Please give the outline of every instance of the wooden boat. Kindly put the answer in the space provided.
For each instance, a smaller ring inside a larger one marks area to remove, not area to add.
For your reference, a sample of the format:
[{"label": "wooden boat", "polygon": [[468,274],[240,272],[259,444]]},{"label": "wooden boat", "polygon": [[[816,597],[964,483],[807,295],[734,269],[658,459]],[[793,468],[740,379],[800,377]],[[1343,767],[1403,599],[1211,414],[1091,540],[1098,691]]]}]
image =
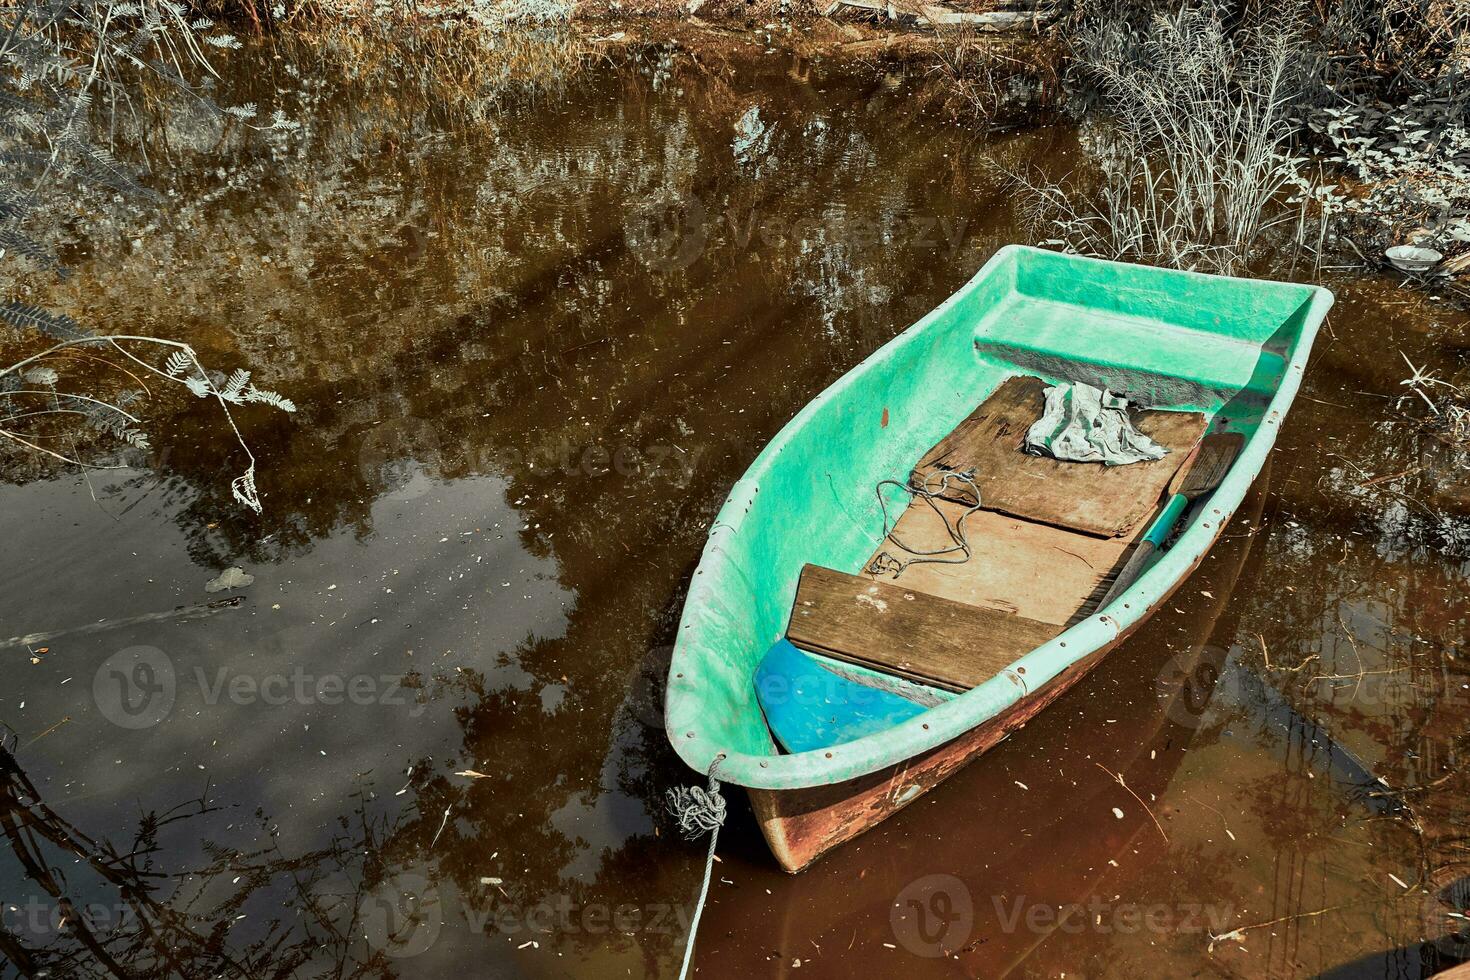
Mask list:
[{"label": "wooden boat", "polygon": [[[856,845],[834,851],[800,877],[783,880],[750,865],[757,857],[741,853],[740,838],[721,838],[721,875],[741,883],[714,893],[702,924],[695,964],[706,976],[762,975],[802,980],[812,974],[812,964],[790,965],[818,948],[824,974],[854,973],[872,959],[877,941],[898,942],[897,961],[923,971],[891,921],[915,881],[963,882],[971,915],[945,925],[934,921],[927,955],[952,957],[956,976],[999,978],[1057,972],[1037,969],[1031,959],[1045,942],[1062,941],[1065,951],[1050,954],[1069,967],[1107,954],[1095,946],[1105,932],[1019,928],[1004,917],[1020,901],[1058,906],[1089,903],[1095,894],[1110,898],[1158,871],[1170,848],[1152,821],[1155,813],[1173,835],[1166,813],[1181,800],[1173,783],[1206,711],[1246,603],[1231,600],[1237,580],[1259,573],[1263,558],[1247,526],[1259,523],[1268,472],[1262,472],[1221,542],[1207,555],[1191,582],[1131,642],[1108,657],[1087,682],[1107,691],[1105,699],[1076,688],[991,758],[997,764],[971,767],[943,786],[944,800],[908,808]],[[1219,900],[1232,886],[1227,879],[1211,890],[1213,868],[1202,864],[1187,884],[1192,902]],[[946,820],[950,806],[967,814],[1004,812],[1005,820]],[[1016,769],[1025,757],[1058,761],[1032,777]],[[1076,726],[1088,726],[1085,750],[1077,753]],[[1129,789],[1149,802],[1149,811],[1137,805]],[[1125,776],[1128,790],[1118,784],[1112,772]],[[1113,806],[1126,815],[1113,820]]]},{"label": "wooden boat", "polygon": [[[693,769],[747,789],[766,841],[782,867],[794,872],[904,807],[1036,715],[1138,627],[1185,579],[1216,540],[1264,463],[1300,383],[1314,336],[1333,299],[1321,287],[1218,277],[1095,260],[1014,246],[1001,249],[965,287],[817,396],[772,440],[734,487],[713,524],[685,604],[670,668],[665,708],[667,736]],[[1044,387],[1065,381],[1105,387],[1149,408],[1133,417],[1139,429],[1170,450],[1162,459],[1121,466],[1061,462],[1021,452],[1025,430],[1041,413]],[[1200,441],[1227,434],[1241,443],[1212,490],[1192,502],[1166,496]],[[909,565],[896,578],[874,561],[898,539],[915,552],[944,547],[966,513],[967,561]],[[972,471],[981,510],[961,490],[911,502],[901,483]],[[1131,558],[1153,551],[1140,575]],[[886,512],[901,514],[887,538]]]}]

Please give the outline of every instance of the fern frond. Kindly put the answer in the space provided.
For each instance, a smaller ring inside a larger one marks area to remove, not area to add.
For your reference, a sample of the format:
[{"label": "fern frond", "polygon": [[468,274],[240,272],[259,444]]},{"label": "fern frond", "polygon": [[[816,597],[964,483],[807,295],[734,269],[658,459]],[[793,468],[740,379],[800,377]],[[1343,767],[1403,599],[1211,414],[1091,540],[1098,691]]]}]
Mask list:
[{"label": "fern frond", "polygon": [[71,168],[72,173],[85,177],[128,195],[156,200],[160,199],[160,195],[142,185],[117,162],[106,150],[91,144],[69,133],[64,142],[76,155],[77,159]]},{"label": "fern frond", "polygon": [[238,106],[229,106],[224,108],[223,112],[236,118],[243,120],[248,120],[253,118],[258,114],[258,109],[255,103],[245,103]]},{"label": "fern frond", "polygon": [[49,155],[38,151],[27,149],[11,149],[0,152],[0,163],[13,165],[19,170],[23,171],[28,170],[36,172],[43,171],[50,161]]},{"label": "fern frond", "polygon": [[223,35],[211,35],[204,38],[205,42],[217,48],[228,50],[238,49],[244,46],[233,35],[225,34]]},{"label": "fern frond", "polygon": [[77,397],[64,393],[56,395],[58,405],[83,415],[89,426],[100,432],[107,434],[137,449],[145,450],[150,447],[146,434],[134,426],[134,420],[122,410],[120,406]]},{"label": "fern frond", "polygon": [[238,404],[242,403],[241,394],[249,382],[250,372],[243,369],[237,369],[219,390],[220,397],[227,401]]},{"label": "fern frond", "polygon": [[49,269],[60,269],[60,263],[54,254],[38,242],[16,228],[0,227],[0,256],[11,253],[23,256],[40,266]]},{"label": "fern frond", "polygon": [[40,111],[40,107],[34,103],[10,92],[0,89],[0,117],[10,113],[32,113]]},{"label": "fern frond", "polygon": [[194,365],[194,359],[188,354],[180,350],[173,350],[166,362],[165,369],[168,376],[177,378],[185,374]]},{"label": "fern frond", "polygon": [[247,387],[241,394],[241,401],[248,403],[259,403],[266,404],[288,413],[293,413],[297,410],[294,402],[274,391],[258,388],[252,384]]},{"label": "fern frond", "polygon": [[183,382],[196,397],[205,398],[209,396],[211,392],[209,382],[205,379],[196,374],[184,378]]},{"label": "fern frond", "polygon": [[28,214],[33,206],[33,199],[0,189],[0,221],[18,220]]},{"label": "fern frond", "polygon": [[90,335],[74,319],[64,314],[51,314],[37,306],[16,301],[10,301],[0,305],[0,321],[22,330],[31,329],[61,340],[75,340]]}]

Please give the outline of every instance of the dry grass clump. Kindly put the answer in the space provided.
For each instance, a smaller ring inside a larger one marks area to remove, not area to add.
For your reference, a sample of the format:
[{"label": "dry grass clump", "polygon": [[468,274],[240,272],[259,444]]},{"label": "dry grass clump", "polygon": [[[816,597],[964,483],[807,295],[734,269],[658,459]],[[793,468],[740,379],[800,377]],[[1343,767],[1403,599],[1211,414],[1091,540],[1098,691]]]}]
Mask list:
[{"label": "dry grass clump", "polygon": [[1305,237],[1304,211],[1314,199],[1300,173],[1303,161],[1294,155],[1295,117],[1309,88],[1305,42],[1297,24],[1279,17],[1274,23],[1229,28],[1219,10],[1208,6],[1155,16],[1142,34],[1125,20],[1103,19],[1084,26],[1074,40],[1075,71],[1096,93],[1108,125],[1095,181],[1050,184],[1021,179],[1033,221],[1050,231],[1053,242],[1085,254],[1229,274],[1241,273],[1268,246]]},{"label": "dry grass clump", "polygon": [[1462,75],[1470,65],[1470,7],[1461,0],[1342,0],[1329,6],[1322,19],[1321,44],[1333,60],[1341,79],[1349,82],[1376,75],[1386,83],[1412,89],[1423,84]]},{"label": "dry grass clump", "polygon": [[1412,374],[1400,383],[1427,406],[1430,414],[1423,418],[1423,426],[1443,441],[1458,449],[1470,450],[1470,397],[1464,388],[1438,377],[1437,373],[1416,366],[1401,352],[1403,359]]},{"label": "dry grass clump", "polygon": [[937,98],[943,108],[956,118],[979,120],[987,126],[1006,125],[1034,116],[1035,112],[1055,105],[1062,90],[1056,46],[1052,40],[1027,35],[982,33],[967,25],[938,29],[932,73],[940,82]]}]

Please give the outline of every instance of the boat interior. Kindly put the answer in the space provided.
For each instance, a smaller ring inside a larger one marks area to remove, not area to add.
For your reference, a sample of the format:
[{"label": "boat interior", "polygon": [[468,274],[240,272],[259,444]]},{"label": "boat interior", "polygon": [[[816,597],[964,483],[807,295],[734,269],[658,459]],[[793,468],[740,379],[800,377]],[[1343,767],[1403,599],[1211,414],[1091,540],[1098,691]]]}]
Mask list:
[{"label": "boat interior", "polygon": [[[1136,623],[1172,584],[1147,569],[1184,573],[1171,543],[1186,539],[1193,557],[1214,511],[1232,513],[1273,437],[1255,437],[1282,420],[1276,401],[1305,368],[1303,353],[1332,299],[1318,287],[1198,275],[1009,246],[999,251],[968,284],[815,397],[770,441],[730,491],[713,522],[686,601],[669,675],[665,720],[676,752],[701,773],[718,761],[726,780],[772,788],[833,783],[934,747],[940,731],[970,730],[1032,694]],[[1117,466],[1054,461],[1020,451],[1028,429],[1043,414],[1046,387],[1080,383],[1127,397],[1134,426],[1169,449],[1160,459]],[[1239,461],[1214,489],[1195,496],[1168,493],[1190,457],[1224,435],[1240,441]],[[964,561],[911,562],[912,552],[951,548],[961,522],[970,553]],[[1094,616],[1105,601],[1117,609],[1111,626]],[[936,491],[919,499],[905,487],[915,481]]]},{"label": "boat interior", "polygon": [[1114,466],[1093,462],[1068,462],[1025,452],[1025,434],[1043,413],[1047,381],[1017,374],[1000,383],[963,421],[921,456],[908,481],[930,493],[913,495],[856,574],[814,564],[803,566],[784,637],[767,652],[755,674],[757,693],[771,733],[787,753],[825,748],[885,729],[994,677],[1021,657],[1097,611],[1144,535],[1168,533],[1157,525],[1177,473],[1204,436],[1210,420],[1199,411],[1153,410],[1132,413],[1134,426],[1168,451],[1162,458]]}]

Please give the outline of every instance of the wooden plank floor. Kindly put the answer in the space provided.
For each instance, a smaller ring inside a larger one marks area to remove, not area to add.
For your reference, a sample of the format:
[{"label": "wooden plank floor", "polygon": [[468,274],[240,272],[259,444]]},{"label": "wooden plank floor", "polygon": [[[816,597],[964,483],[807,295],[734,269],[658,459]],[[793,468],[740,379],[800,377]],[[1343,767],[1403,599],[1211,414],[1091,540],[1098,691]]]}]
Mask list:
[{"label": "wooden plank floor", "polygon": [[976,606],[809,564],[803,569],[787,635],[797,647],[952,691],[964,691],[988,680],[1021,656],[1061,633],[1063,627],[984,607]]},{"label": "wooden plank floor", "polygon": [[[1043,412],[1045,383],[1036,378],[1014,378],[1007,381],[923,458],[913,474],[935,485],[945,471],[973,469],[985,509],[968,515],[963,526],[973,554],[963,563],[928,562],[910,565],[899,574],[849,574],[808,564],[802,571],[787,637],[800,648],[948,690],[965,691],[985,681],[1091,612],[1111,585],[1160,502],[1166,486],[1206,426],[1199,413],[1147,412],[1133,416],[1139,428],[1172,451],[1161,460],[1110,468],[1097,464],[1063,463],[1026,454],[1021,449],[1027,429]],[[868,561],[885,552],[902,561],[953,544],[949,532],[972,503],[957,494],[957,500],[911,500],[892,532],[910,551],[885,538]]]},{"label": "wooden plank floor", "polygon": [[[978,511],[965,518],[964,527],[973,555],[967,562],[950,564],[932,562],[909,565],[896,579],[890,574],[869,577],[881,582],[1054,625],[1068,626],[1089,614],[1127,560],[1139,531],[1127,538],[1100,538],[988,511]],[[951,545],[945,521],[953,528],[967,506],[939,499],[933,508],[923,500],[913,500],[900,518],[892,534],[910,548],[929,552]],[[868,561],[885,551],[901,560],[913,557],[885,539]]]},{"label": "wooden plank floor", "polygon": [[1140,430],[1171,451],[1163,459],[1110,467],[1097,463],[1069,463],[1027,454],[1022,450],[1026,433],[1044,410],[1046,383],[1034,377],[1015,377],[1007,380],[955,429],[924,455],[912,474],[919,480],[929,479],[935,486],[943,472],[975,469],[975,481],[987,509],[1102,537],[1127,536],[1150,515],[1176,470],[1203,433],[1207,422],[1201,413],[1162,411],[1137,412],[1132,417]]}]

